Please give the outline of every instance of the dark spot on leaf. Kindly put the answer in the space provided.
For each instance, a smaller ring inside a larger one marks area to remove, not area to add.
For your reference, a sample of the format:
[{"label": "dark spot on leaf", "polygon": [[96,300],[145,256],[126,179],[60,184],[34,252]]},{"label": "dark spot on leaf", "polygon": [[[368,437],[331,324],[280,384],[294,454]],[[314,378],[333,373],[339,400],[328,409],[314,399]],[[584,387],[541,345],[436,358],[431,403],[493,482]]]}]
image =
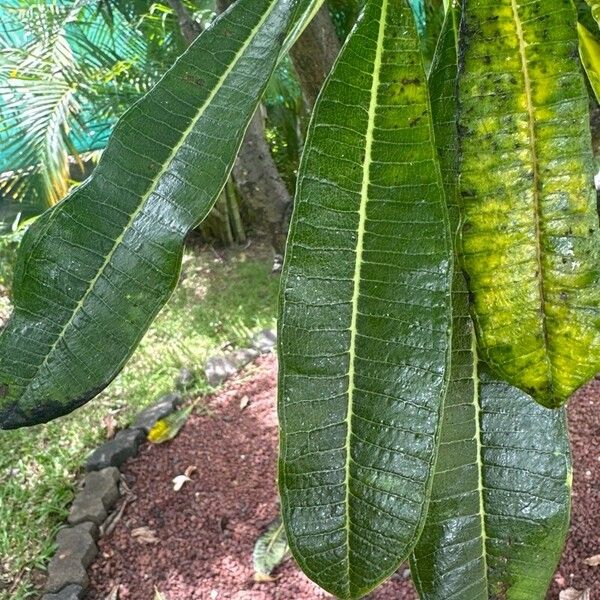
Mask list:
[{"label": "dark spot on leaf", "polygon": [[402,79],[401,83],[405,85],[411,85],[409,84],[418,85],[422,82],[419,78],[416,77],[414,78],[406,78]]},{"label": "dark spot on leaf", "polygon": [[183,77],[184,80],[190,83],[200,86],[200,87],[204,85],[204,80],[192,74],[188,73],[185,73]]},{"label": "dark spot on leaf", "polygon": [[0,398],[3,398],[7,396],[8,394],[9,389],[8,385],[4,384],[1,384],[0,387]]}]

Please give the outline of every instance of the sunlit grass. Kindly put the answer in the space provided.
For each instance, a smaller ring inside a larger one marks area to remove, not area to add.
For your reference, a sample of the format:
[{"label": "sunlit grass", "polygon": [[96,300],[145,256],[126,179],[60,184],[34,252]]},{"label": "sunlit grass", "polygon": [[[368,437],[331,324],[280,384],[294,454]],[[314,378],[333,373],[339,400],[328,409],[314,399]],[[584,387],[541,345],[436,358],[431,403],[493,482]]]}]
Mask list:
[{"label": "sunlit grass", "polygon": [[243,345],[252,331],[275,325],[278,279],[270,274],[271,260],[269,251],[262,247],[252,247],[247,251],[220,251],[221,257],[212,250],[186,253],[182,279],[179,287],[146,336],[125,370],[101,396],[69,416],[49,424],[28,429],[0,433],[0,600],[19,600],[35,597],[36,569],[42,569],[52,553],[54,533],[64,520],[86,456],[104,436],[103,418],[112,413],[120,425],[126,425],[141,408],[172,388],[181,367],[191,367],[199,376],[191,394],[209,390],[202,376],[202,366],[209,355],[228,344]]}]

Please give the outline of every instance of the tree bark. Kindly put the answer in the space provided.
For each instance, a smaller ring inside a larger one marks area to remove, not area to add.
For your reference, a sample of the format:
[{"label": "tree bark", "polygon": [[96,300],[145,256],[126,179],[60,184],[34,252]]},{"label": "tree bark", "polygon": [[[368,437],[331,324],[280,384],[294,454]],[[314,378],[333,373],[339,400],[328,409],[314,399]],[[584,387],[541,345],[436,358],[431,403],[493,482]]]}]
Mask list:
[{"label": "tree bark", "polygon": [[279,172],[270,152],[270,148],[265,136],[264,121],[260,107],[251,120],[233,170],[233,177],[243,198],[244,202],[251,212],[253,221],[260,228],[268,231],[272,245],[277,255],[283,255],[287,234],[288,215],[292,204],[292,198]]},{"label": "tree bark", "polygon": [[168,0],[168,3],[175,13],[177,17],[180,30],[183,37],[187,45],[190,45],[202,31],[201,25],[194,20],[192,15],[190,12],[181,0]]},{"label": "tree bark", "polygon": [[336,33],[334,25],[326,5],[324,5],[315,16],[291,50],[290,55],[301,84],[304,99],[308,112],[311,113],[322,86],[334,63],[340,50],[340,43]]},{"label": "tree bark", "polygon": [[[282,256],[284,252],[289,218],[293,200],[277,168],[266,139],[264,120],[259,106],[249,125],[240,151],[233,169],[233,176],[245,204],[250,211],[253,224],[260,229],[267,230],[276,255]],[[293,61],[302,85],[306,106],[311,110],[321,87],[334,62],[340,47],[329,13],[324,6],[318,13],[303,34],[292,51]],[[191,43],[199,33],[199,28],[186,8],[180,0],[168,0],[178,17],[181,30],[187,42]],[[226,10],[236,0],[217,0],[216,5],[219,12]]]},{"label": "tree bark", "polygon": [[[280,256],[284,254],[287,229],[288,216],[292,202],[292,198],[277,168],[266,139],[264,122],[260,106],[249,125],[240,151],[233,169],[233,176],[245,203],[251,212],[254,225],[267,230],[270,236],[270,240],[276,254]],[[236,0],[217,0],[217,8],[220,13],[225,10]]]}]

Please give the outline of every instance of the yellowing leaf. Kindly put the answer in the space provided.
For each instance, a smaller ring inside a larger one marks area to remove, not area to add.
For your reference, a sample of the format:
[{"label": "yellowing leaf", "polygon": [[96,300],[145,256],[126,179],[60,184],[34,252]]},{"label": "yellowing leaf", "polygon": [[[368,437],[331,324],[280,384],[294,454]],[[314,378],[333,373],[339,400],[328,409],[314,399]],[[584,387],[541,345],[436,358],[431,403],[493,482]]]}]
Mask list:
[{"label": "yellowing leaf", "polygon": [[148,440],[153,443],[158,444],[166,442],[176,437],[179,432],[189,417],[194,407],[191,406],[176,412],[163,419],[157,421],[148,434]]},{"label": "yellowing leaf", "polygon": [[600,243],[596,191],[593,184],[594,165],[589,127],[589,102],[583,75],[571,52],[577,43],[577,31],[566,23],[575,21],[576,13],[571,3],[563,0],[499,1],[489,2],[465,2],[462,16],[461,59],[465,66],[459,73],[460,192],[462,265],[468,277],[481,355],[496,377],[518,387],[547,408],[557,408],[600,370]]},{"label": "yellowing leaf", "polygon": [[158,420],[155,424],[151,429],[148,434],[148,440],[153,443],[160,443],[164,440],[165,436],[169,430],[168,423],[164,420]]},{"label": "yellowing leaf", "polygon": [[591,86],[597,99],[600,103],[600,43],[594,35],[582,24],[578,22],[579,45],[579,49],[581,60],[589,80]]}]

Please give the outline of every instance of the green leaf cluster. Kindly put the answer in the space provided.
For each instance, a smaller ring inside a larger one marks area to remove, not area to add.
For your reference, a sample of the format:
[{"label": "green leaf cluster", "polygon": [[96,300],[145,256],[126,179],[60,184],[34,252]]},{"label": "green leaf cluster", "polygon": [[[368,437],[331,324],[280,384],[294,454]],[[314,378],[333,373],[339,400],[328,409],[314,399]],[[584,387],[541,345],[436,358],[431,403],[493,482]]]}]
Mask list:
[{"label": "green leaf cluster", "polygon": [[[362,598],[409,558],[419,596],[429,600],[542,600],[560,554],[568,527],[571,475],[564,402],[600,369],[600,250],[586,86],[582,68],[575,5],[569,0],[470,0],[448,3],[431,68],[408,1],[367,0],[315,107],[303,153],[281,288],[279,331],[280,490],[287,543],[306,575],[339,598]],[[224,185],[245,130],[272,72],[322,3],[308,0],[239,0],[193,43],[161,81],[121,119],[93,177],[29,228],[15,271],[13,317],[0,338],[0,424],[6,428],[26,426],[65,414],[95,396],[117,374],[176,284],[185,234],[206,216]]]}]

